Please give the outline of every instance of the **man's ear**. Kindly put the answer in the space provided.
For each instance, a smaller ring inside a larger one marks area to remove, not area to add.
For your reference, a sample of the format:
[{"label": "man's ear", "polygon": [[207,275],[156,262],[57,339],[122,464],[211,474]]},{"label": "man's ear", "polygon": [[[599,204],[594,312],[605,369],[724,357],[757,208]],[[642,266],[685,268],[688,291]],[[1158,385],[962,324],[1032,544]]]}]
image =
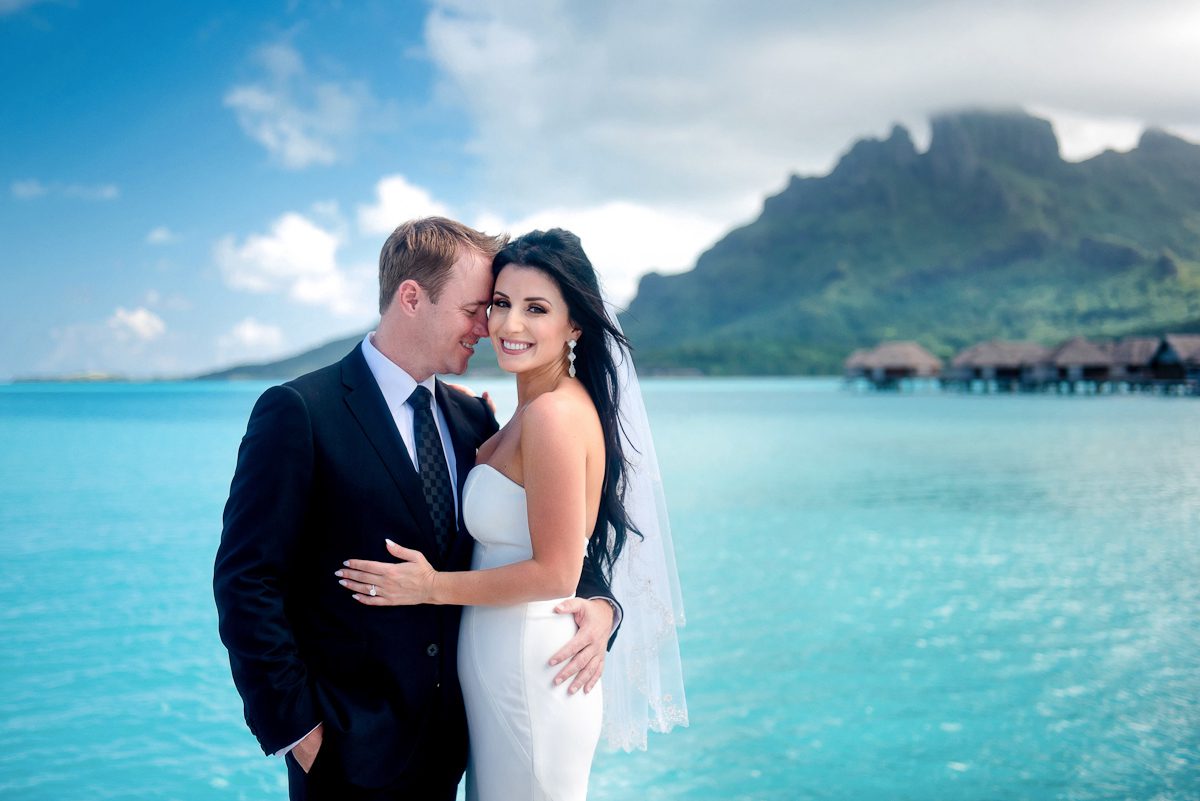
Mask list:
[{"label": "man's ear", "polygon": [[414,279],[407,279],[398,286],[391,303],[404,313],[410,315],[415,314],[419,305],[425,301],[424,291]]}]

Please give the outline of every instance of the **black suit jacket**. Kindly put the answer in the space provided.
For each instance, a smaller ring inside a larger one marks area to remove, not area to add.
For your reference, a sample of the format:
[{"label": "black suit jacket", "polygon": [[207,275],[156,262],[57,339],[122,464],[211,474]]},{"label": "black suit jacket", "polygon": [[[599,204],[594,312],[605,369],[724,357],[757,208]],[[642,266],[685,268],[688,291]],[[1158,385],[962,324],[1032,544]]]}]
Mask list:
[{"label": "black suit jacket", "polygon": [[[419,773],[423,780],[457,781],[466,765],[466,722],[456,668],[460,608],[448,606],[370,607],[355,602],[333,575],[347,558],[395,561],[385,548],[385,537],[422,552],[438,570],[469,570],[473,540],[461,529],[447,556],[439,557],[421,482],[359,346],[340,362],[266,391],[254,407],[239,452],[214,570],[214,587],[222,640],[228,649],[234,682],[244,702],[246,721],[267,754],[285,748],[323,721],[325,737],[318,762],[356,784],[373,788],[392,784],[405,773]],[[499,428],[484,401],[444,387],[439,381],[435,394],[454,443],[459,493],[476,456],[476,449]],[[611,596],[598,571],[586,563],[578,592],[581,597]]]}]

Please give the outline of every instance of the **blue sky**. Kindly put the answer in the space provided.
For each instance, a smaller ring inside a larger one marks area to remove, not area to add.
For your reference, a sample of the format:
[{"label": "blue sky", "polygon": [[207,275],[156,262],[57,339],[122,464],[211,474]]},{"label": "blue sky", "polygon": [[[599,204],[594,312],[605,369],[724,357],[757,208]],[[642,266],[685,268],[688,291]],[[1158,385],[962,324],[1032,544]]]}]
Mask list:
[{"label": "blue sky", "polygon": [[908,125],[920,143],[930,112],[967,105],[1022,106],[1051,118],[1070,159],[1132,145],[1148,123],[1200,140],[1200,13],[1194,3],[1158,2],[843,3],[691,2],[585,4],[558,0],[403,3],[145,3],[0,1],[0,274],[3,278],[0,379],[95,370],[142,376],[184,375],[235,362],[279,356],[372,325],[377,251],[390,228],[408,217],[436,211],[494,231],[561,225],[578,230],[616,300],[628,300],[646,270],[683,271],[727,229],[754,217],[764,195],[777,191],[791,173],[825,172],[856,137],[884,135],[895,121]]}]

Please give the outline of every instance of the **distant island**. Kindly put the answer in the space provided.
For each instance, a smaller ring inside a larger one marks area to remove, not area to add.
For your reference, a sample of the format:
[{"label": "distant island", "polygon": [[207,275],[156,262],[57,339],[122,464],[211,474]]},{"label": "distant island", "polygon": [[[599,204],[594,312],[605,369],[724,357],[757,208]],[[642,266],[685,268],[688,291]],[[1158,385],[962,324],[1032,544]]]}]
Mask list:
[{"label": "distant island", "polygon": [[125,375],[90,371],[85,372],[46,376],[40,376],[34,375],[13,377],[13,383],[22,384],[53,383],[118,383],[129,382],[134,380]]},{"label": "distant island", "polygon": [[[1050,122],[1018,111],[968,111],[934,117],[929,150],[918,153],[907,130],[897,125],[885,140],[865,139],[853,144],[829,175],[792,178],[783,192],[768,198],[758,219],[727,234],[701,255],[692,271],[674,275],[647,274],[622,320],[643,371],[677,374],[836,374],[850,352],[887,340],[917,340],[942,360],[984,339],[1026,340],[1052,346],[1076,336],[1114,338],[1200,330],[1200,145],[1151,128],[1130,153],[1106,152],[1078,164],[1063,161]],[[278,361],[241,365],[197,377],[211,379],[287,379],[341,358],[363,334],[357,334]],[[485,372],[495,361],[481,352],[472,372]]]}]

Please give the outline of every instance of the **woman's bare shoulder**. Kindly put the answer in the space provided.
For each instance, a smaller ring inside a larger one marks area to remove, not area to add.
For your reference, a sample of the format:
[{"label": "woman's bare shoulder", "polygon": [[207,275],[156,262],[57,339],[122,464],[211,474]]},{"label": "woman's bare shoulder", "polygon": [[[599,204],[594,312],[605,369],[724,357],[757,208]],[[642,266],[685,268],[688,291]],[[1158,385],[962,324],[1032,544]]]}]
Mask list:
[{"label": "woman's bare shoulder", "polygon": [[583,387],[570,386],[543,393],[531,402],[524,413],[525,423],[534,425],[555,427],[565,425],[575,425],[599,418],[594,405]]},{"label": "woman's bare shoulder", "polygon": [[582,387],[569,387],[565,391],[561,388],[542,394],[530,403],[523,416],[521,438],[523,448],[530,447],[540,453],[549,448],[573,451],[578,448],[590,453],[603,439],[599,416],[590,398]]}]

